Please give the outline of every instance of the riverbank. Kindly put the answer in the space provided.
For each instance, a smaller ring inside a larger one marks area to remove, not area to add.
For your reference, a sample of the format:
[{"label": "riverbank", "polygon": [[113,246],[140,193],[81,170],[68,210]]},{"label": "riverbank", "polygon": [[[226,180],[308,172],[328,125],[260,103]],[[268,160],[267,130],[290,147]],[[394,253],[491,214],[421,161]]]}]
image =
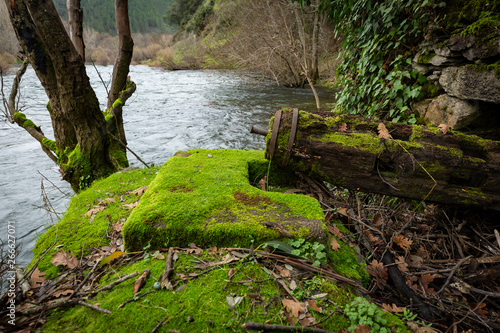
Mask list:
[{"label": "riverbank", "polygon": [[[162,205],[158,187],[166,177],[175,183],[173,194],[183,195],[191,193],[179,189],[191,187],[198,204],[192,203],[192,209],[202,208],[211,192],[204,193],[203,187],[222,186],[229,180],[222,180],[226,172],[221,171],[217,178],[205,171],[200,158],[217,162],[220,169],[237,170],[231,161],[248,161],[248,170],[245,177],[252,192],[278,200],[281,195],[287,204],[301,201],[308,206],[308,214],[319,209],[319,204],[308,196],[293,194],[280,194],[284,189],[271,180],[269,185],[273,192],[265,192],[256,188],[268,166],[261,152],[196,150],[175,157],[161,168],[140,169],[114,174],[74,197],[63,220],[53,227],[38,240],[32,265],[30,299],[58,308],[50,312],[48,317],[40,322],[42,308],[22,303],[19,309],[24,324],[43,331],[64,330],[103,332],[118,328],[127,331],[165,331],[170,328],[179,331],[244,331],[242,325],[252,326],[251,321],[267,325],[309,325],[319,322],[324,329],[331,331],[348,329],[352,332],[361,322],[383,333],[385,327],[397,327],[399,333],[408,331],[401,319],[356,296],[368,292],[359,281],[367,282],[367,273],[348,244],[347,230],[333,220],[328,221],[328,230],[334,230],[326,247],[312,239],[297,238],[293,241],[285,241],[276,230],[271,238],[282,239],[283,243],[264,241],[275,246],[267,246],[274,254],[260,251],[265,248],[257,233],[254,237],[228,240],[235,247],[229,248],[215,246],[200,248],[186,239],[176,247],[170,247],[177,241],[165,235],[164,246],[156,247],[150,245],[159,243],[153,237],[140,251],[126,252],[128,237],[121,232],[144,200],[160,200],[155,204]],[[134,296],[139,274],[148,271],[148,276],[141,291]],[[272,169],[268,179],[280,180],[277,170]],[[193,173],[192,177],[186,178],[177,173],[183,170]],[[216,209],[227,213],[226,203]],[[246,190],[237,184],[239,196]],[[112,289],[107,286],[120,281]],[[220,156],[225,162],[215,161]],[[166,288],[157,288],[163,283]]]}]

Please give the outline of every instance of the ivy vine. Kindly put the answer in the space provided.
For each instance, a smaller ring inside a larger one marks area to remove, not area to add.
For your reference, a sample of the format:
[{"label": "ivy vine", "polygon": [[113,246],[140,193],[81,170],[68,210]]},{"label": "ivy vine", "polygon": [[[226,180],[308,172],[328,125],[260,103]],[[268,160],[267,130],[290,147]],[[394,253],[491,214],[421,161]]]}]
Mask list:
[{"label": "ivy vine", "polygon": [[[344,88],[338,93],[337,109],[342,112],[369,117],[377,117],[397,122],[416,123],[416,119],[410,107],[411,103],[423,97],[422,88],[427,78],[411,67],[412,58],[416,51],[416,46],[422,41],[427,30],[437,24],[436,10],[447,5],[445,2],[436,3],[431,0],[378,0],[321,0],[320,8],[333,22],[335,35],[343,41],[340,56],[344,60],[337,70],[338,83]],[[309,0],[299,0],[302,4],[309,3]]]}]

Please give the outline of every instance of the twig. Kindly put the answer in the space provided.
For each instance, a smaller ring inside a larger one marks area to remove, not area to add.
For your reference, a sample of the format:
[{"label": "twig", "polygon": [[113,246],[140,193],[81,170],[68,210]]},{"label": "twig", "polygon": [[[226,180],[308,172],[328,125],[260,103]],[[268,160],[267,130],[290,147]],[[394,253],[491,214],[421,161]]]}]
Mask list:
[{"label": "twig", "polygon": [[447,279],[443,285],[440,289],[440,290],[436,292],[436,296],[440,294],[448,285],[453,277],[455,273],[462,264],[471,258],[472,258],[472,255],[469,256],[459,261],[456,265],[451,271]]},{"label": "twig", "polygon": [[77,287],[72,294],[72,295],[69,296],[70,299],[74,297],[85,284],[92,275],[95,269],[98,267],[99,263],[96,263],[92,269],[87,275],[84,279]]},{"label": "twig", "polygon": [[162,289],[167,288],[171,274],[173,273],[172,261],[173,257],[173,249],[171,246],[168,251],[168,253],[166,261],[166,267],[163,273],[161,283],[161,287]]},{"label": "twig", "polygon": [[121,308],[127,304],[135,301],[157,290],[151,290],[151,289],[139,295],[133,297],[133,298],[126,301],[118,306],[117,310]]},{"label": "twig", "polygon": [[[140,272],[136,271],[117,280],[101,288],[96,291],[90,292],[91,295],[92,294],[96,294],[101,292],[104,291],[112,289],[114,286],[119,284],[138,275],[139,273]],[[84,294],[89,294],[89,293],[83,293]]]},{"label": "twig", "polygon": [[98,307],[98,306],[87,303],[81,300],[80,299],[77,303],[77,304],[93,309],[93,310],[108,314],[111,314],[111,311]]},{"label": "twig", "polygon": [[150,166],[145,162],[133,151],[125,144],[118,138],[114,135],[111,133],[109,133],[113,138],[114,139],[119,143],[131,153],[142,163],[147,167],[145,168],[150,168]]}]

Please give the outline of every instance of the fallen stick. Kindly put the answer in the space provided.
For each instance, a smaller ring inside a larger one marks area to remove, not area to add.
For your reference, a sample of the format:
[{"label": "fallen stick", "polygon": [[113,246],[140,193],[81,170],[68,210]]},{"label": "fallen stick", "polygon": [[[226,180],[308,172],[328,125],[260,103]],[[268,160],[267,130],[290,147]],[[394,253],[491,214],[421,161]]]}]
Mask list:
[{"label": "fallen stick", "polygon": [[168,251],[168,253],[166,261],[166,267],[162,277],[161,284],[161,288],[163,289],[168,287],[170,276],[172,275],[173,271],[172,263],[173,255],[173,249],[171,246]]},{"label": "fallen stick", "polygon": [[79,293],[79,295],[96,294],[100,292],[109,290],[113,288],[115,286],[121,283],[138,275],[140,273],[136,271],[117,280],[101,288],[96,291],[90,292]]},{"label": "fallen stick", "polygon": [[318,329],[313,327],[305,327],[297,326],[299,327],[280,325],[274,325],[252,322],[248,322],[240,326],[246,330],[261,330],[265,331],[288,332],[293,332],[316,333],[335,333],[333,332],[322,329]]}]

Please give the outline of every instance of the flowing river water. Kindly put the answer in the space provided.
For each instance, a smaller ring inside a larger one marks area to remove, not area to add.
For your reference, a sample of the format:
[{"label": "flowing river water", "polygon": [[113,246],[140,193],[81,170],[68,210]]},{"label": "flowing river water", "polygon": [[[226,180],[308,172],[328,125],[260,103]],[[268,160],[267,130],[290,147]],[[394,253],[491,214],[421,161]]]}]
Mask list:
[{"label": "flowing river water", "polygon": [[[221,148],[236,149],[264,149],[265,144],[263,136],[250,134],[249,130],[252,125],[267,129],[269,120],[276,108],[287,106],[314,110],[315,104],[311,89],[297,89],[285,88],[254,73],[216,70],[186,71],[166,71],[145,66],[132,66],[130,76],[137,85],[137,90],[124,106],[124,123],[129,147],[148,163],[162,164],[177,151],[198,148],[217,149]],[[60,179],[58,168],[42,151],[39,144],[22,129],[5,121],[0,121],[0,232],[1,238],[6,244],[8,232],[15,236],[17,244],[21,245],[21,252],[16,259],[16,266],[26,265],[32,258],[32,251],[38,234],[43,233],[47,226],[57,222],[57,218],[43,207],[49,204],[61,216],[64,212],[73,193],[68,184]],[[51,122],[46,108],[47,98],[33,70],[29,67],[21,83],[21,103],[23,111],[37,125],[41,127],[47,137],[52,138]],[[111,78],[112,66],[88,66],[86,70],[103,108],[105,109],[106,91],[97,71],[106,83]],[[319,89],[323,109],[328,109],[334,102],[333,92]],[[4,92],[8,95],[13,76],[8,74],[4,79]],[[133,155],[128,154],[131,166],[143,166]],[[44,201],[42,191],[48,200]]]}]

